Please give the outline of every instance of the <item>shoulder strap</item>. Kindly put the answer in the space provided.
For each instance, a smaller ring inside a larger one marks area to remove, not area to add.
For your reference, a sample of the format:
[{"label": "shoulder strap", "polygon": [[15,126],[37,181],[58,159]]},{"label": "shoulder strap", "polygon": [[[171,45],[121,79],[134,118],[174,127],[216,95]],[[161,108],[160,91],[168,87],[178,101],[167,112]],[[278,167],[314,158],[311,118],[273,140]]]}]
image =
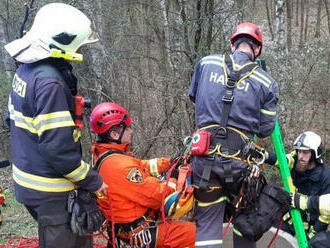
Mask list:
[{"label": "shoulder strap", "polygon": [[99,171],[101,165],[104,160],[110,156],[114,154],[124,154],[123,152],[115,150],[111,150],[109,151],[108,151],[101,155],[97,160],[93,166],[93,170],[98,171]]},{"label": "shoulder strap", "polygon": [[254,63],[247,64],[247,65],[242,67],[238,70],[235,70],[233,64],[232,58],[228,55],[225,55],[225,62],[229,70],[228,81],[227,79],[226,85],[226,89],[222,98],[223,105],[221,122],[220,125],[220,129],[218,135],[219,135],[224,138],[228,137],[227,136],[227,128],[228,119],[231,107],[234,97],[233,92],[241,78],[241,75],[246,73],[250,71],[251,72],[256,69],[257,69],[258,65]]}]

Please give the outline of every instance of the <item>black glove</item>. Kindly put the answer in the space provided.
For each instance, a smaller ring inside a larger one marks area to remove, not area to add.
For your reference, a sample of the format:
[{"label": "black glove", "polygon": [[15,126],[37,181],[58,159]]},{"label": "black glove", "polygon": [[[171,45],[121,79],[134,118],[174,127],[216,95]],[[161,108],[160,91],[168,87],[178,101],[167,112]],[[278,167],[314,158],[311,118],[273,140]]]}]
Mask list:
[{"label": "black glove", "polygon": [[79,235],[79,236],[83,236],[87,233],[92,233],[98,231],[102,226],[105,220],[105,219],[102,213],[99,209],[97,204],[96,197],[94,194],[84,190],[79,190],[77,191],[72,191],[69,196],[68,201],[68,210],[71,215],[70,225],[72,232]]}]

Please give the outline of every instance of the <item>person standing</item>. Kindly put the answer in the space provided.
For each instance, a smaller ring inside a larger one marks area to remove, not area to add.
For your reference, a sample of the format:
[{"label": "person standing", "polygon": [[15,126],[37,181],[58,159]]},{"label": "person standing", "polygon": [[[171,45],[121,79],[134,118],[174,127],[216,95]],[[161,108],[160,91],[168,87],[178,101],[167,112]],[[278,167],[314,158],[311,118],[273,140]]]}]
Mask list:
[{"label": "person standing", "polygon": [[[274,128],[276,117],[276,108],[279,96],[278,85],[272,77],[258,66],[255,60],[261,53],[263,44],[261,30],[255,25],[245,21],[237,26],[230,39],[232,55],[223,55],[219,54],[207,56],[198,61],[194,69],[189,91],[189,96],[195,107],[195,121],[198,131],[206,131],[211,133],[210,147],[206,154],[196,155],[192,158],[193,172],[193,183],[196,187],[195,192],[196,205],[194,215],[197,227],[195,247],[210,248],[223,247],[222,228],[226,203],[228,196],[239,196],[243,181],[254,172],[257,179],[259,172],[253,157],[259,154],[252,140],[254,134],[263,137],[269,136]],[[234,232],[234,247],[246,248],[255,247],[256,243],[243,237],[238,232]],[[195,142],[200,142],[198,135]],[[201,146],[208,142],[201,142]]]},{"label": "person standing", "polygon": [[10,55],[19,65],[13,80],[8,105],[10,124],[11,145],[13,173],[16,200],[23,204],[32,216],[38,223],[39,247],[79,247],[88,248],[92,247],[92,238],[75,234],[69,228],[69,218],[67,208],[67,199],[70,192],[76,189],[81,189],[91,192],[105,191],[107,186],[96,172],[92,170],[90,165],[82,160],[82,155],[80,139],[80,130],[75,126],[74,97],[77,93],[77,80],[72,71],[71,61],[82,61],[82,55],[76,52],[82,45],[98,41],[92,37],[91,22],[88,17],[75,7],[61,3],[51,3],[44,6],[37,12],[31,29],[21,38],[13,41],[4,47]]}]

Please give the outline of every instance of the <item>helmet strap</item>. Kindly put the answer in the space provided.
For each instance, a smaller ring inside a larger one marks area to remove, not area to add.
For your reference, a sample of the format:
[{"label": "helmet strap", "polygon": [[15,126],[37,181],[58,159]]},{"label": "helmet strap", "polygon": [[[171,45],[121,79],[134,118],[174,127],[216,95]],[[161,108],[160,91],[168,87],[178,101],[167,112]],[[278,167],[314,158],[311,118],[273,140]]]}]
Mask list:
[{"label": "helmet strap", "polygon": [[123,125],[123,128],[121,132],[120,131],[120,135],[117,141],[119,141],[116,143],[120,144],[123,143],[121,141],[124,133],[126,129],[127,126],[125,125]]},{"label": "helmet strap", "polygon": [[[109,138],[108,141],[111,142],[119,144],[122,144],[122,138],[127,126],[126,125],[122,125],[123,129],[121,131],[119,135],[119,138],[115,140],[116,139],[113,139]],[[110,136],[110,133],[109,134]]]}]

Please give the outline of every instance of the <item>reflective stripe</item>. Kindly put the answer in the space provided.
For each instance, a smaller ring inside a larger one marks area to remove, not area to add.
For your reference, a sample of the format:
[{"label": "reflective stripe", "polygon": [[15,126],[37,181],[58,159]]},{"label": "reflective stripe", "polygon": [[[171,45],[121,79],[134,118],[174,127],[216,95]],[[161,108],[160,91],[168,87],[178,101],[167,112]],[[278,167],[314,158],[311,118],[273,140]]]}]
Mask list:
[{"label": "reflective stripe", "polygon": [[64,178],[48,178],[27,173],[20,170],[13,164],[13,178],[16,183],[24,187],[40,191],[49,192],[65,192],[73,190],[75,188],[74,184],[70,181]]},{"label": "reflective stripe", "polygon": [[243,236],[241,232],[237,229],[233,227],[232,231],[237,235],[241,237]]},{"label": "reflective stripe", "polygon": [[319,207],[320,217],[323,221],[322,222],[329,224],[330,220],[330,194],[324,194],[326,195],[321,195],[319,198]]},{"label": "reflective stripe", "polygon": [[169,181],[167,185],[168,186],[174,189],[175,191],[176,189],[176,184],[173,182]]},{"label": "reflective stripe", "polygon": [[227,201],[229,199],[225,196],[223,196],[218,199],[212,202],[201,202],[197,200],[195,201],[197,201],[197,205],[200,207],[205,207],[218,203],[223,201]]},{"label": "reflective stripe", "polygon": [[260,109],[260,112],[264,114],[272,116],[276,116],[276,112],[274,111],[269,111],[264,109]]},{"label": "reflective stripe", "polygon": [[330,224],[330,217],[328,216],[320,215],[318,219],[319,219],[319,221],[326,224]]},{"label": "reflective stripe", "polygon": [[76,182],[85,179],[86,176],[90,169],[90,165],[82,160],[81,161],[81,165],[73,171],[70,173],[66,175],[64,175],[66,178],[73,182]]},{"label": "reflective stripe", "polygon": [[14,121],[16,126],[25,129],[34,134],[41,136],[44,131],[61,127],[66,127],[75,126],[69,111],[60,111],[47,114],[40,115],[34,118],[29,117],[25,116],[20,112],[15,110],[13,104],[9,103],[8,107],[10,115],[10,119]]},{"label": "reflective stripe", "polygon": [[210,64],[212,64],[220,66],[224,65],[223,64],[222,62],[213,60],[208,60],[210,61],[203,61],[202,60],[201,65]]},{"label": "reflective stripe", "polygon": [[290,213],[288,212],[282,217],[283,221],[285,221],[289,219],[291,219]]},{"label": "reflective stripe", "polygon": [[155,177],[159,176],[158,168],[157,163],[157,158],[149,160],[150,171],[151,175]]},{"label": "reflective stripe", "polygon": [[73,139],[76,144],[80,139],[82,135],[81,133],[81,129],[76,129],[78,128],[74,129],[73,134]]},{"label": "reflective stripe", "polygon": [[207,60],[217,60],[221,62],[223,61],[223,57],[218,55],[219,56],[215,55],[211,55],[207,56],[203,58],[202,59],[201,61],[203,62]]},{"label": "reflective stripe", "polygon": [[270,84],[269,84],[265,81],[262,79],[258,77],[254,74],[250,76],[250,77],[254,79],[263,85],[268,88],[270,87]]},{"label": "reflective stripe", "polygon": [[272,83],[267,77],[257,71],[254,73],[254,76],[258,77],[260,81],[261,80],[264,82],[262,83],[269,86],[265,86],[268,88]]},{"label": "reflective stripe", "polygon": [[309,228],[309,223],[307,222],[303,222],[304,228],[306,230],[310,229]]},{"label": "reflective stripe", "polygon": [[224,242],[221,240],[207,240],[205,241],[197,241],[195,242],[195,246],[202,246],[217,245],[221,244]]}]

